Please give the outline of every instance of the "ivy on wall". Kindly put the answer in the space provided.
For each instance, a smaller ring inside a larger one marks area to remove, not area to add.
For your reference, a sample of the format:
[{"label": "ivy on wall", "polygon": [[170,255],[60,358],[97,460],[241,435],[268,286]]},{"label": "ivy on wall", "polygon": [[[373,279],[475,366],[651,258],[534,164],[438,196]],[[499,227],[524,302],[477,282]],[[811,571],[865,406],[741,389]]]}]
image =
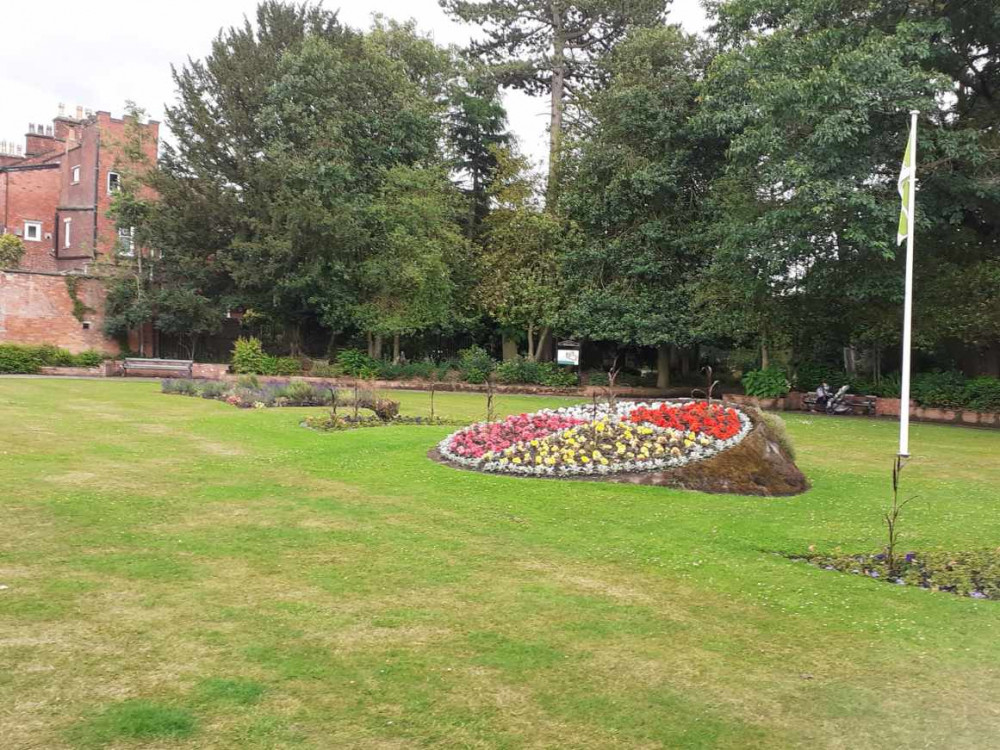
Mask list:
[{"label": "ivy on wall", "polygon": [[65,282],[68,294],[73,304],[72,314],[79,322],[83,323],[86,317],[90,314],[96,311],[84,303],[79,296],[79,287],[80,277],[76,276],[65,276]]}]

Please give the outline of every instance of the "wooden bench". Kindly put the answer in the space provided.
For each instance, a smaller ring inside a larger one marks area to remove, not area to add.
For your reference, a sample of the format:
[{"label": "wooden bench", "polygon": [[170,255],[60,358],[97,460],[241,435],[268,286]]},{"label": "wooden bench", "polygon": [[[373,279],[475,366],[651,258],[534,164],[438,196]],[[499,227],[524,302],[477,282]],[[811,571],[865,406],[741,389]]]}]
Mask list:
[{"label": "wooden bench", "polygon": [[126,376],[131,372],[136,371],[181,372],[186,373],[189,378],[192,377],[193,367],[193,360],[160,359],[150,358],[125,358],[123,365],[123,371]]},{"label": "wooden bench", "polygon": [[[847,394],[844,400],[845,404],[851,407],[853,413],[868,415],[874,415],[876,412],[876,396]],[[811,392],[803,395],[803,402],[809,411],[817,411],[816,405],[817,397],[815,392]]]}]

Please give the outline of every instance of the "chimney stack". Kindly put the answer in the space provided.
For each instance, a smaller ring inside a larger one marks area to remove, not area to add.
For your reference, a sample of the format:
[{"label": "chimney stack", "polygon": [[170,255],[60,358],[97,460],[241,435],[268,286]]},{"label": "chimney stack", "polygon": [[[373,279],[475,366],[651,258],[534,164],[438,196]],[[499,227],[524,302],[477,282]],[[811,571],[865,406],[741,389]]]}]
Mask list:
[{"label": "chimney stack", "polygon": [[45,130],[45,132],[46,136],[51,137],[53,136],[53,127],[50,125],[46,125]]},{"label": "chimney stack", "polygon": [[65,105],[63,102],[59,102],[58,105],[58,116],[60,117],[64,117],[65,115]]},{"label": "chimney stack", "polygon": [[82,120],[83,116],[83,107],[78,105],[76,108],[76,119],[78,120]]},{"label": "chimney stack", "polygon": [[34,134],[35,132],[35,127],[34,123],[29,123],[28,126],[28,133],[30,134]]}]

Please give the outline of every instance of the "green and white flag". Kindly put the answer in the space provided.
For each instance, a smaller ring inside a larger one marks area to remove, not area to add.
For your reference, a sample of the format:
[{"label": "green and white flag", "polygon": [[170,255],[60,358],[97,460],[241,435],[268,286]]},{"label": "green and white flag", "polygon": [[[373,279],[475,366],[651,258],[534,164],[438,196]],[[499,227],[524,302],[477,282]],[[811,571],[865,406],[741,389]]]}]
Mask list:
[{"label": "green and white flag", "polygon": [[909,221],[910,213],[913,209],[913,190],[915,174],[915,165],[914,161],[916,130],[911,127],[898,180],[898,190],[901,197],[901,208],[897,233],[897,244],[901,243],[907,238],[909,231]]}]

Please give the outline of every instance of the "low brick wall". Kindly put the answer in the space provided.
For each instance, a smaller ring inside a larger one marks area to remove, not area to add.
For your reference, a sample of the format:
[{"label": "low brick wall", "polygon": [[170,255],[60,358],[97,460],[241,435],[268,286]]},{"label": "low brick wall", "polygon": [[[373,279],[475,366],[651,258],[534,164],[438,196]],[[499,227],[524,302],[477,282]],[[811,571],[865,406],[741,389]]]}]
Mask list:
[{"label": "low brick wall", "polygon": [[39,374],[53,376],[84,377],[102,377],[105,375],[103,367],[40,367]]},{"label": "low brick wall", "polygon": [[[918,406],[912,399],[910,405],[910,417],[913,421],[968,425],[1000,428],[1000,413],[926,407]],[[725,399],[738,403],[748,403],[767,410],[786,411],[807,411],[803,399],[804,393],[792,392],[785,397],[774,399],[763,399],[739,394],[727,395]],[[901,412],[901,400],[897,398],[875,398],[875,416],[898,419]]]}]

